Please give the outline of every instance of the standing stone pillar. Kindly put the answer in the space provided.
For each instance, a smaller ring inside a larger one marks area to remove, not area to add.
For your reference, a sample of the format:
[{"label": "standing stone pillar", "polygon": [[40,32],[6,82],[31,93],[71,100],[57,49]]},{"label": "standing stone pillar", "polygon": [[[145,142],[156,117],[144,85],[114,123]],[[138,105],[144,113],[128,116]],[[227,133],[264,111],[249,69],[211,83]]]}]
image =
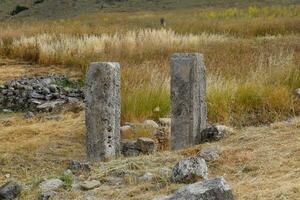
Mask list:
[{"label": "standing stone pillar", "polygon": [[172,150],[182,149],[191,146],[195,144],[197,134],[200,134],[200,131],[206,127],[207,113],[206,100],[205,102],[206,94],[206,85],[205,68],[202,54],[196,53],[183,53],[181,54],[173,54],[171,58],[171,106],[172,110],[171,129],[171,146]]},{"label": "standing stone pillar", "polygon": [[86,80],[86,119],[87,135],[86,139],[87,151],[88,160],[95,161],[102,160],[114,157],[120,155],[120,82],[120,68],[119,63],[107,62],[105,63],[91,63],[87,73]]}]

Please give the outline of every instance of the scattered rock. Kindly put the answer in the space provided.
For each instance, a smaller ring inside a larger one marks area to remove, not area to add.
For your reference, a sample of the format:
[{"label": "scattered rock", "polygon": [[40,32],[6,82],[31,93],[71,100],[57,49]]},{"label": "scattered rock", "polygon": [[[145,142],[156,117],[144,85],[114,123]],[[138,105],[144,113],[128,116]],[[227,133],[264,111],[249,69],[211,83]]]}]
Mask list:
[{"label": "scattered rock", "polygon": [[155,150],[155,141],[149,138],[148,138],[142,137],[144,138],[139,138],[137,141],[137,148],[144,154],[152,154]]},{"label": "scattered rock", "polygon": [[17,198],[21,193],[22,188],[20,184],[16,182],[12,181],[10,181],[0,187],[0,199],[3,200],[11,200]]},{"label": "scattered rock", "polygon": [[122,149],[121,151],[124,156],[137,156],[143,154],[149,154],[153,153],[156,149],[155,141],[149,138],[148,138],[142,137],[144,138],[139,138],[136,140],[123,140],[122,143]]},{"label": "scattered rock", "polygon": [[106,183],[109,185],[114,186],[121,185],[123,182],[123,178],[112,176],[110,176],[106,179]]},{"label": "scattered rock", "polygon": [[84,171],[88,172],[92,170],[91,169],[89,163],[82,163],[78,161],[74,160],[73,160],[71,161],[70,162],[68,168],[69,169],[73,171]]},{"label": "scattered rock", "polygon": [[6,174],[3,176],[7,179],[8,179],[12,176],[10,174]]},{"label": "scattered rock", "polygon": [[56,192],[52,191],[46,191],[48,192],[44,192],[39,195],[38,200],[49,200],[56,195]]},{"label": "scattered rock", "polygon": [[232,129],[226,126],[222,125],[215,124],[217,125],[214,125],[201,131],[196,137],[196,144],[198,144],[211,141],[217,141],[221,139],[225,136],[225,134],[229,133],[233,131]]},{"label": "scattered rock", "polygon": [[300,98],[300,88],[299,88],[295,90],[295,93],[298,98]]},{"label": "scattered rock", "polygon": [[35,117],[34,113],[33,113],[29,111],[25,113],[24,118],[27,119],[31,119]]},{"label": "scattered rock", "polygon": [[233,194],[229,185],[224,179],[223,177],[218,177],[218,178],[210,180],[206,180],[202,182],[196,182],[196,183],[185,186],[179,189],[169,196],[163,197],[155,198],[155,200],[234,200],[234,198]]},{"label": "scattered rock", "polygon": [[9,109],[3,109],[2,111],[5,113],[12,113],[13,111]]},{"label": "scattered rock", "polygon": [[143,123],[144,125],[152,127],[158,129],[159,127],[159,126],[155,121],[151,120],[145,120]]},{"label": "scattered rock", "polygon": [[154,175],[152,173],[148,172],[146,172],[143,176],[139,177],[139,182],[149,182],[153,180],[154,179]]},{"label": "scattered rock", "polygon": [[62,180],[58,179],[51,179],[44,181],[40,184],[40,188],[43,192],[56,190],[57,189],[63,186],[64,184],[64,182]]},{"label": "scattered rock", "polygon": [[159,118],[159,123],[163,126],[171,126],[171,118]]},{"label": "scattered rock", "polygon": [[204,148],[200,151],[197,153],[197,156],[202,158],[206,161],[208,162],[217,160],[219,157],[219,152],[218,148],[214,147],[207,147],[205,148]]},{"label": "scattered rock", "polygon": [[136,140],[132,141],[134,140],[123,140],[122,143],[122,154],[127,157],[136,156],[140,155],[140,151],[139,150],[137,147],[137,142]]},{"label": "scattered rock", "polygon": [[153,109],[154,110],[152,111],[157,113],[161,111],[160,107],[156,107]]},{"label": "scattered rock", "polygon": [[205,160],[201,158],[197,157],[190,157],[180,161],[176,164],[172,170],[172,174],[171,179],[173,182],[184,183],[190,183],[194,182],[198,179],[200,178],[207,179],[208,177],[208,169]]},{"label": "scattered rock", "polygon": [[67,101],[61,100],[56,100],[54,101],[46,102],[37,106],[37,108],[39,111],[50,112],[54,110],[56,108],[57,108],[65,103]]},{"label": "scattered rock", "polygon": [[63,174],[66,176],[73,176],[73,172],[69,169],[68,169],[66,170],[65,170]]},{"label": "scattered rock", "polygon": [[91,190],[96,188],[100,186],[101,185],[100,181],[94,180],[90,181],[85,181],[81,183],[80,184],[81,188],[84,190]]}]

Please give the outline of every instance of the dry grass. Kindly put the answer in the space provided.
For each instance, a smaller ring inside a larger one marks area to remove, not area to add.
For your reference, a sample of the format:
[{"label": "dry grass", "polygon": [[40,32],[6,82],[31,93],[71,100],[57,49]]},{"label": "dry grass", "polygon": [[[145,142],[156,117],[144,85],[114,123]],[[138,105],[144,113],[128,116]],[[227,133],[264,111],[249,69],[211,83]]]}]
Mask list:
[{"label": "dry grass", "polygon": [[[59,73],[64,71],[69,75],[83,77],[88,64],[93,61],[117,61],[121,63],[122,69],[122,121],[133,121],[164,116],[170,114],[169,73],[169,59],[171,54],[175,52],[200,52],[204,54],[209,80],[208,88],[209,120],[213,122],[221,122],[238,126],[259,124],[298,115],[300,111],[299,103],[292,95],[294,89],[300,87],[299,16],[299,5],[292,6],[278,6],[260,7],[250,6],[246,8],[220,8],[194,9],[158,12],[106,13],[102,12],[70,19],[42,22],[30,22],[30,26],[26,23],[19,22],[5,24],[1,24],[0,35],[0,54],[15,59],[25,60],[43,65],[56,65],[51,68]],[[167,21],[167,29],[162,29],[159,25],[159,20],[162,15]],[[157,114],[152,112],[155,107],[161,107],[161,112]],[[35,69],[37,73],[44,71],[45,67],[41,70]],[[13,68],[20,71],[17,66]],[[58,64],[63,69],[58,69]]]},{"label": "dry grass", "polygon": [[[142,156],[134,158],[122,158],[102,163],[94,163],[90,174],[84,174],[78,178],[82,180],[90,178],[100,180],[104,185],[92,192],[79,192],[62,189],[58,191],[58,199],[84,199],[85,195],[99,196],[103,199],[151,199],[157,195],[170,193],[181,185],[169,183],[167,175],[161,173],[161,167],[172,167],[176,162],[184,157],[195,154],[203,147],[209,145],[216,145],[223,151],[218,161],[209,163],[210,177],[224,176],[232,186],[234,192],[238,199],[252,200],[259,199],[299,199],[300,191],[298,167],[300,163],[298,147],[300,128],[300,119],[296,118],[288,122],[282,122],[262,127],[251,127],[237,130],[222,141],[209,144],[199,145],[187,150],[176,152],[162,152],[149,156]],[[44,178],[61,176],[69,160],[76,159],[81,160],[85,158],[84,139],[84,113],[69,113],[61,114],[62,120],[58,122],[44,119],[44,115],[38,115],[34,120],[23,120],[21,114],[7,115],[1,115],[0,132],[1,145],[0,150],[0,182],[6,182],[4,174],[10,174],[12,178],[22,181],[27,186],[20,199],[35,199],[38,192],[37,184]],[[146,172],[152,172],[156,177],[153,182],[138,183],[137,178]],[[124,184],[120,185],[108,185],[107,181],[111,176],[123,178]]]}]

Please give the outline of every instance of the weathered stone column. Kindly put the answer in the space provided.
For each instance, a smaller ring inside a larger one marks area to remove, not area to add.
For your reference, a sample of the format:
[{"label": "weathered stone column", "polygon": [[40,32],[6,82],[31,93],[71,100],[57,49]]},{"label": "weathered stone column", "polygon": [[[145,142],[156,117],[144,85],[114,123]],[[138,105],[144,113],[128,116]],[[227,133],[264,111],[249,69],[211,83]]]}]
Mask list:
[{"label": "weathered stone column", "polygon": [[105,63],[91,63],[86,76],[86,119],[87,135],[86,139],[87,151],[88,160],[95,161],[102,160],[120,155],[120,113],[121,109],[120,102],[120,68],[119,63],[107,62]]},{"label": "weathered stone column", "polygon": [[197,134],[206,127],[207,113],[206,100],[205,102],[206,94],[206,85],[205,68],[202,54],[196,53],[184,53],[180,54],[173,54],[171,58],[171,104],[172,110],[171,133],[171,146],[172,150],[181,149],[195,144]]}]

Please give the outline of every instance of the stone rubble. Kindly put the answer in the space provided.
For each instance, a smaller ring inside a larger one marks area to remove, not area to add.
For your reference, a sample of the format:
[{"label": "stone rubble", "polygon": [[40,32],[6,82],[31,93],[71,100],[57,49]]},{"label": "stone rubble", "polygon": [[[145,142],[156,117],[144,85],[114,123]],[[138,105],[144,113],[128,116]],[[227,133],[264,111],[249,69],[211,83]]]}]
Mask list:
[{"label": "stone rubble", "polygon": [[139,138],[136,140],[123,140],[122,143],[121,151],[123,155],[127,157],[134,156],[138,156],[143,154],[146,155],[154,153],[156,150],[156,145],[154,140],[150,138],[148,138],[142,137],[144,138]]},{"label": "stone rubble", "polygon": [[64,76],[52,75],[47,76],[23,77],[16,80],[7,81],[7,82],[0,86],[0,106],[1,110],[24,111],[29,111],[33,112],[42,111],[51,111],[55,109],[59,106],[74,100],[75,99],[83,101],[84,97],[84,93],[81,87],[79,82],[71,80]]}]

